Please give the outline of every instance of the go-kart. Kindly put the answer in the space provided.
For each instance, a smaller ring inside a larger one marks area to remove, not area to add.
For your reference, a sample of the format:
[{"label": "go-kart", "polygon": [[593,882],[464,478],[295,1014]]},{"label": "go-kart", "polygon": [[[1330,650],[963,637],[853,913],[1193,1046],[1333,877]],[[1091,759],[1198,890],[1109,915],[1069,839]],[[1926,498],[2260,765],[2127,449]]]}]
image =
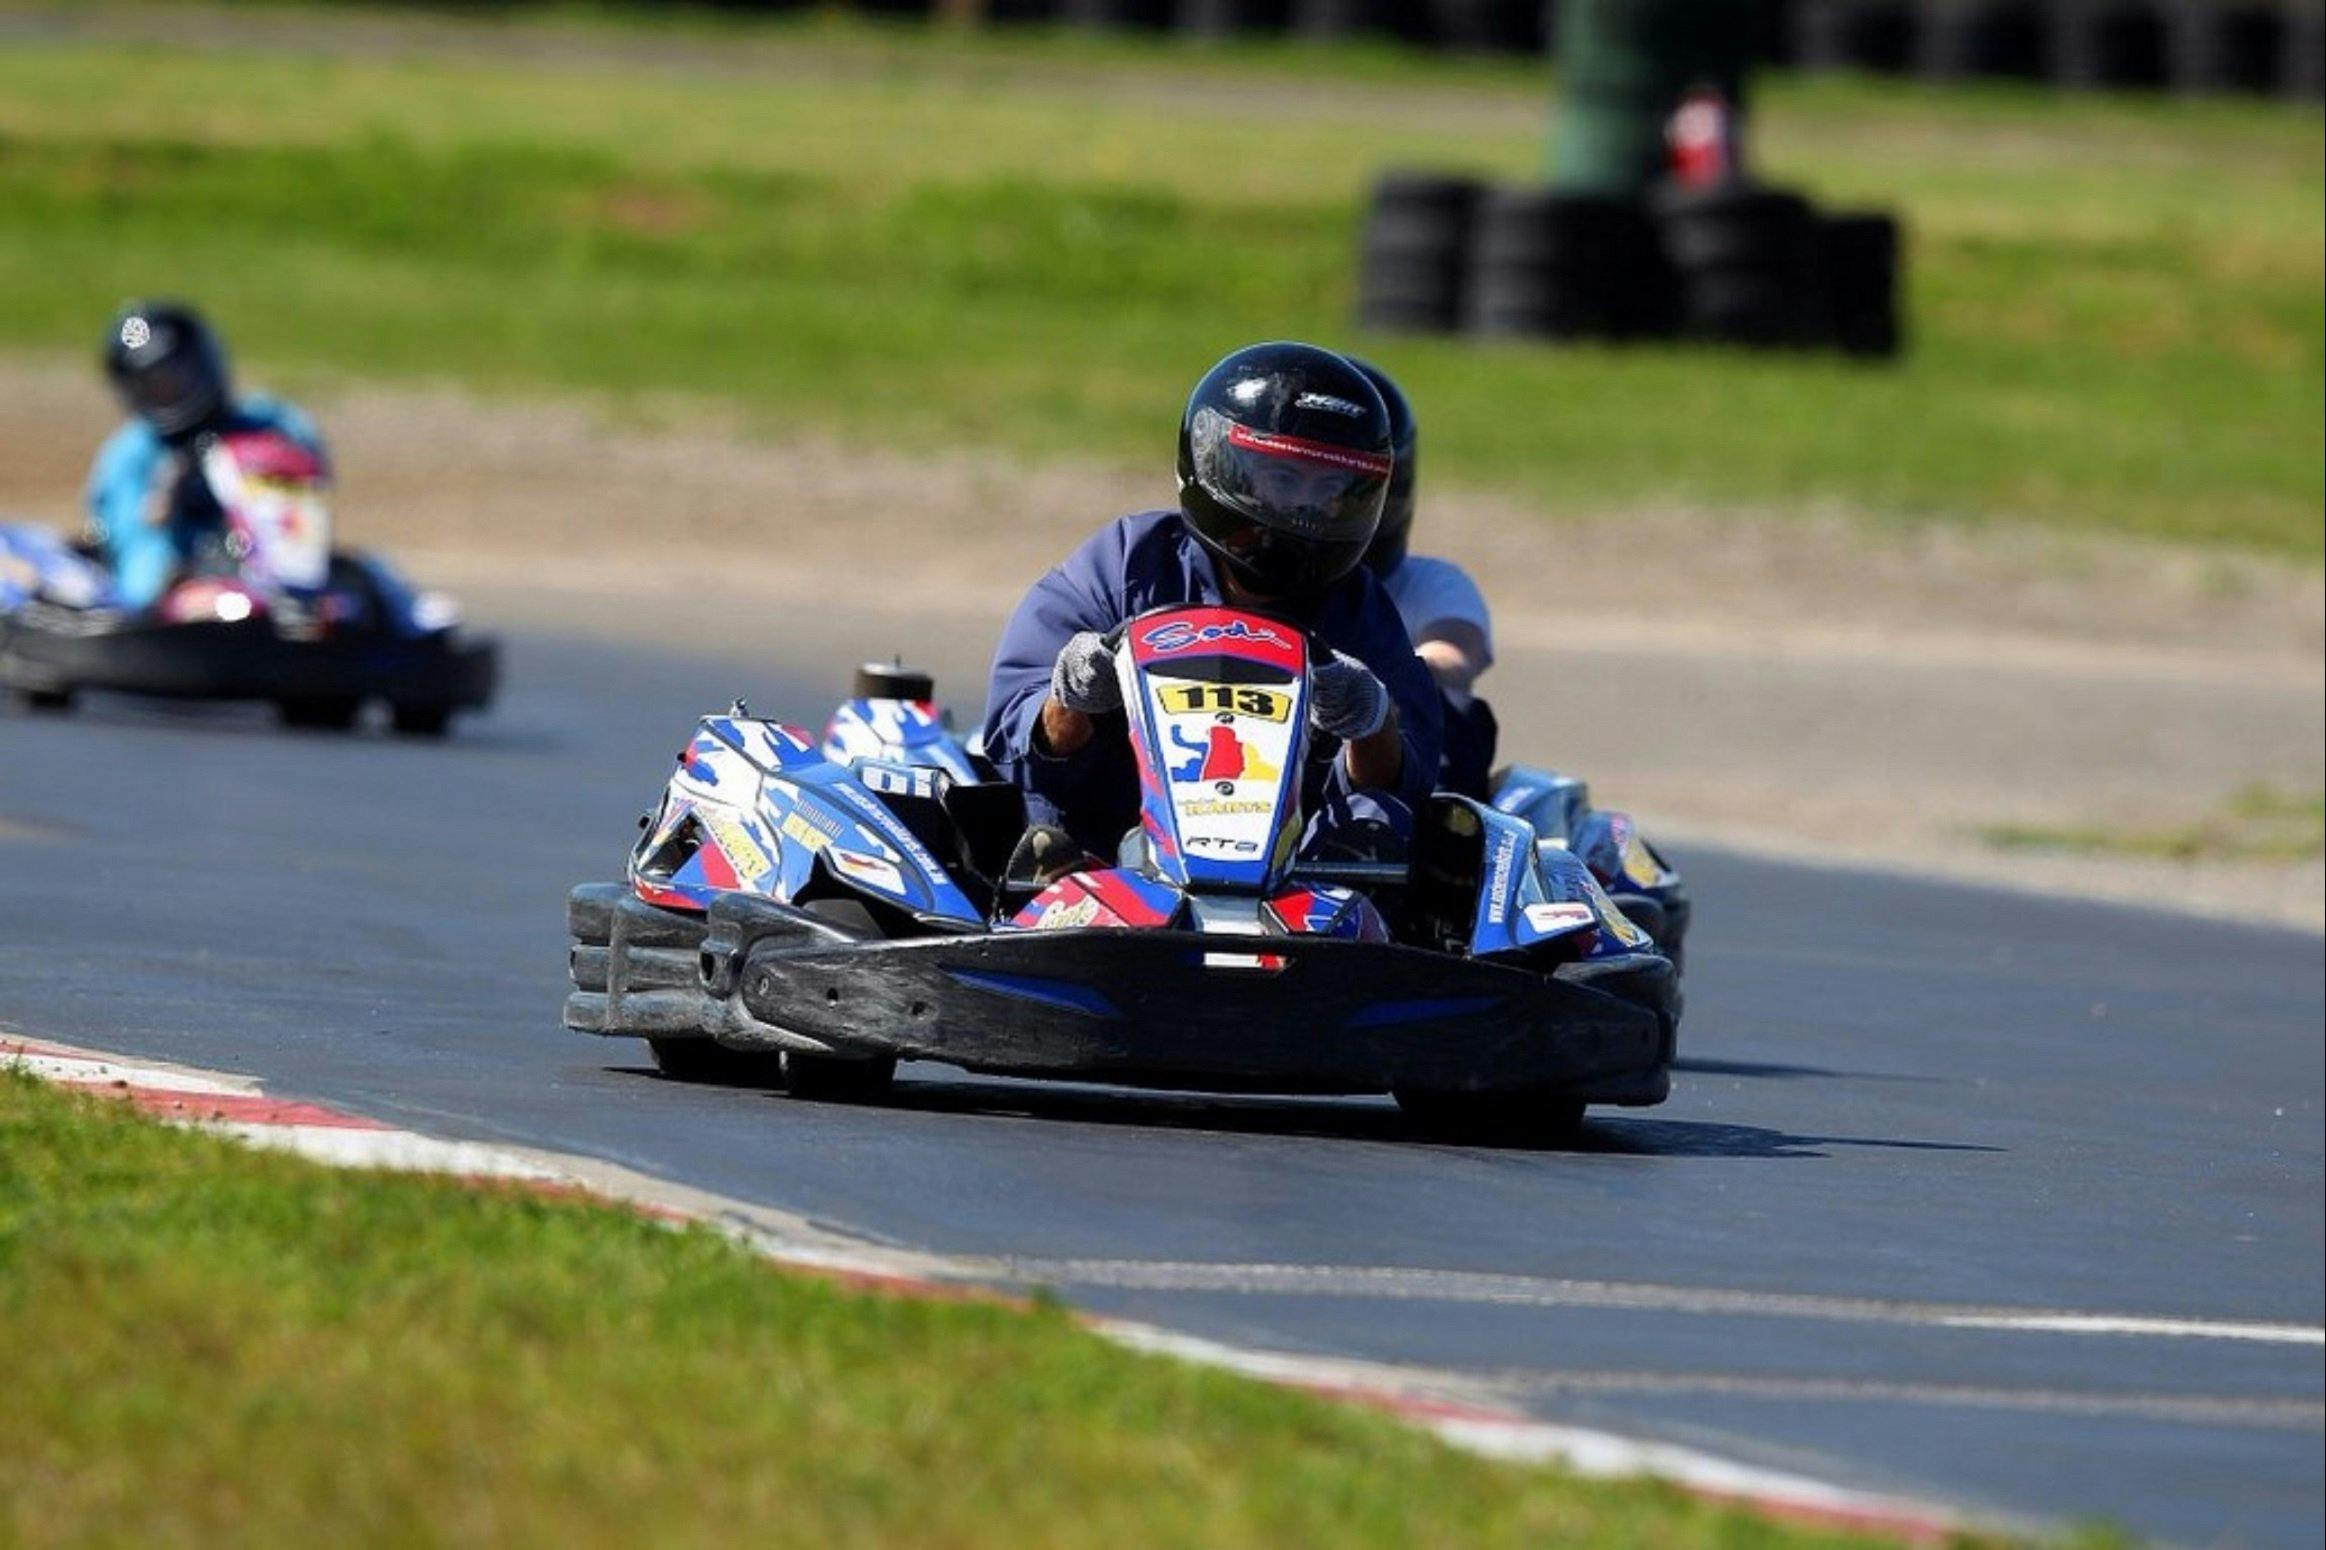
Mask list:
[{"label": "go-kart", "polygon": [[1556,1139],[1592,1104],[1652,1105],[1666,1098],[1681,1000],[1674,964],[1610,898],[1581,857],[1510,811],[1450,794],[1429,801],[1403,861],[1327,859],[1327,847],[1302,848],[1310,645],[1296,628],[1259,614],[1199,606],[1153,612],[1128,624],[1117,658],[1143,793],[1139,820],[1116,861],[1052,876],[1030,866],[1024,796],[948,732],[923,678],[862,680],[822,737],[736,710],[701,720],[631,854],[624,882],[578,887],[569,898],[572,1030],[646,1038],[667,1075],[785,1083],[796,1097],[869,1101],[886,1091],[899,1059],[936,1060],[979,1072],[1219,1091],[1391,1094],[1431,1131],[1479,1138]]},{"label": "go-kart", "polygon": [[255,430],[211,438],[201,448],[196,472],[225,519],[154,607],[125,608],[95,551],[29,524],[0,526],[0,684],[32,710],[65,710],[84,689],[173,698],[270,701],[290,725],[339,731],[354,725],[366,701],[384,701],[397,732],[440,736],[456,713],[485,707],[496,688],[497,646],[463,632],[456,607],[442,595],[414,590],[377,556],[332,548],[326,470],[308,449],[281,434]]}]

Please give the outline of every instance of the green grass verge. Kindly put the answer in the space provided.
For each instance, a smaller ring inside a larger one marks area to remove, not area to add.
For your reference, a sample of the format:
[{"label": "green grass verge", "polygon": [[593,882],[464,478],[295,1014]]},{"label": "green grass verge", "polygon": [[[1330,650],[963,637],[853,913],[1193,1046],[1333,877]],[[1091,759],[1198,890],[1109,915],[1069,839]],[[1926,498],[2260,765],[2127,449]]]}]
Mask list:
[{"label": "green grass verge", "polygon": [[2235,794],[2214,813],[2192,820],[2153,825],[1995,825],[1979,831],[1984,841],[2000,849],[2049,851],[2184,861],[2221,861],[2274,863],[2314,861],[2326,855],[2326,795],[2292,793],[2259,784]]},{"label": "green grass verge", "polygon": [[64,42],[0,53],[0,346],[81,349],[119,298],[164,289],[209,302],[267,374],[297,388],[333,374],[447,379],[491,389],[702,395],[740,407],[758,423],[930,448],[966,442],[1166,464],[1180,395],[1216,354],[1259,336],[1308,336],[1375,355],[1407,381],[1424,416],[1433,479],[1508,489],[1570,514],[1663,500],[1742,510],[1816,504],[1897,519],[1996,519],[2220,544],[2316,560],[2326,463],[2318,115],[2277,105],[2070,99],[2021,91],[1775,82],[1757,130],[1766,171],[1837,202],[1899,205],[1914,228],[1914,353],[1897,368],[1677,348],[1614,352],[1358,337],[1348,327],[1356,220],[1369,176],[1384,165],[1453,165],[1519,178],[1539,166],[1547,93],[1533,70],[1402,58],[1380,50],[1196,49],[1001,32],[978,40],[822,21],[657,29],[563,19],[411,35],[411,52],[352,47],[321,12],[292,16],[310,53]]},{"label": "green grass verge", "polygon": [[11,1545],[692,1544],[1003,1546],[1563,1545],[1792,1550],[1867,1542],[1764,1523],[1648,1483],[1603,1484],[1479,1461],[1374,1415],[1102,1344],[1056,1310],[896,1301],[776,1272],[707,1230],[671,1231],[616,1210],[414,1178],[334,1171],[183,1130],[0,1069],[0,1356],[9,1432],[0,1454],[0,1541]]}]

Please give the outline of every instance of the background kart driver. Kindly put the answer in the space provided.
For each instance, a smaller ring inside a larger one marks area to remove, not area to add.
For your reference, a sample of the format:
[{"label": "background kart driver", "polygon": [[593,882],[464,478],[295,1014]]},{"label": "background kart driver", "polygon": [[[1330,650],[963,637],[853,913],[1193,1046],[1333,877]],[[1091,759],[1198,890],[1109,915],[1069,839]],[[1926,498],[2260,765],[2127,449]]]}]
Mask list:
[{"label": "background kart driver", "polygon": [[1180,509],[1129,515],[1104,528],[1033,585],[1004,630],[993,666],[982,738],[986,754],[1029,795],[1031,863],[1044,876],[1071,869],[1091,853],[1110,856],[1137,819],[1139,789],[1108,635],[1133,617],[1163,606],[1215,604],[1259,609],[1298,623],[1315,642],[1309,715],[1316,732],[1302,786],[1310,854],[1376,859],[1398,854],[1440,769],[1441,696],[1386,594],[1360,562],[1375,536],[1392,470],[1389,410],[1367,377],[1343,357],[1307,344],[1271,342],[1231,353],[1198,383],[1182,415],[1178,459]]},{"label": "background kart driver", "polygon": [[208,438],[244,431],[273,431],[292,438],[328,465],[320,438],[307,418],[288,405],[260,396],[233,395],[226,354],[217,336],[193,309],[174,302],[134,302],[115,316],[103,352],[106,375],[131,418],[102,445],[92,466],[86,493],[91,523],[112,572],[118,602],[132,609],[150,608],[223,527],[224,517],[200,469],[201,447]]},{"label": "background kart driver", "polygon": [[1390,417],[1394,466],[1379,527],[1364,559],[1397,608],[1416,650],[1445,694],[1443,788],[1485,801],[1498,742],[1498,727],[1489,705],[1475,694],[1475,682],[1493,663],[1491,620],[1480,588],[1457,563],[1440,557],[1409,554],[1408,546],[1415,513],[1417,476],[1415,419],[1404,393],[1383,371],[1366,361],[1352,360],[1380,392]]}]

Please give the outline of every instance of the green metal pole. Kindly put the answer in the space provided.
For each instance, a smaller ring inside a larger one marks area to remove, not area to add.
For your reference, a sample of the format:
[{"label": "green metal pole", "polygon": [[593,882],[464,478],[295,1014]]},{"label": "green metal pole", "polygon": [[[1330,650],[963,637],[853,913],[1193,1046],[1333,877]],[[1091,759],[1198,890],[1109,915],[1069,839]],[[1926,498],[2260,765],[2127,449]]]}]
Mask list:
[{"label": "green metal pole", "polygon": [[1755,28],[1755,0],[1563,0],[1557,17],[1561,88],[1551,134],[1550,157],[1554,184],[1572,191],[1630,195],[1643,191],[1665,169],[1665,127],[1684,94],[1699,84],[1719,90],[1740,123]]}]

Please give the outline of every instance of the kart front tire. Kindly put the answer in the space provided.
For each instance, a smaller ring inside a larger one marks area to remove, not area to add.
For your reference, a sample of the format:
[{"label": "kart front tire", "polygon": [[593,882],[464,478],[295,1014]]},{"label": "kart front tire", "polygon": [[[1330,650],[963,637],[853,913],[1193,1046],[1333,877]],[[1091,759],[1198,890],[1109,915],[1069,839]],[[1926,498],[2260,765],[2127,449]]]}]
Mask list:
[{"label": "kart front tire", "polygon": [[893,1055],[859,1059],[786,1052],[783,1056],[784,1084],[793,1098],[819,1102],[846,1103],[873,1103],[886,1096],[892,1085],[897,1063]]},{"label": "kart front tire", "polygon": [[1517,1147],[1554,1148],[1572,1144],[1580,1128],[1586,1107],[1582,1100],[1550,1093],[1460,1093],[1398,1089],[1393,1096],[1415,1129],[1430,1139],[1465,1144]]},{"label": "kart front tire", "polygon": [[707,1038],[650,1038],[647,1042],[658,1071],[676,1081],[746,1087],[775,1087],[782,1083],[780,1058],[771,1054],[731,1050]]},{"label": "kart front tire", "polygon": [[277,704],[278,715],[284,726],[306,730],[343,732],[353,728],[360,714],[362,703],[360,698],[348,696],[286,698]]},{"label": "kart front tire", "polygon": [[396,704],[390,707],[391,728],[400,735],[423,738],[439,738],[447,735],[453,715],[452,707],[443,705]]},{"label": "kart front tire", "polygon": [[75,703],[74,690],[66,689],[25,689],[18,691],[17,699],[26,711],[52,714],[69,712]]},{"label": "kart front tire", "polygon": [[[894,1056],[853,1057],[787,1052],[783,1053],[784,1084],[793,1098],[822,1102],[847,1103],[877,1102],[891,1090],[897,1062]],[[808,901],[803,908],[856,937],[872,940],[882,935],[878,922],[864,904],[854,899],[827,898]]]}]

